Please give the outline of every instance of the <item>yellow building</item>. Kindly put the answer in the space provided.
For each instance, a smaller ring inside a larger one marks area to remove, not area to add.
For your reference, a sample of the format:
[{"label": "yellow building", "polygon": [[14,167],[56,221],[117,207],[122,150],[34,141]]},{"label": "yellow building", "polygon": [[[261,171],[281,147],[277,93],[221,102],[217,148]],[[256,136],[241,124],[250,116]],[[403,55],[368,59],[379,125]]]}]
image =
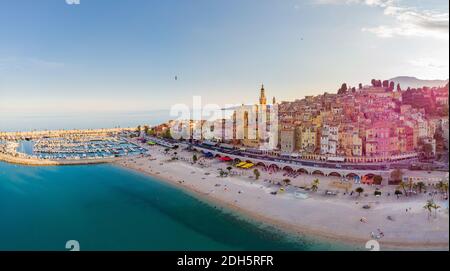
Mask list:
[{"label": "yellow building", "polygon": [[299,126],[297,135],[298,135],[297,145],[297,149],[301,151],[301,152],[310,153],[314,153],[318,145],[318,130],[317,126],[316,126],[311,123],[306,123]]},{"label": "yellow building", "polygon": [[318,127],[322,126],[323,120],[323,118],[321,114],[318,115],[312,119],[312,124],[317,127]]}]

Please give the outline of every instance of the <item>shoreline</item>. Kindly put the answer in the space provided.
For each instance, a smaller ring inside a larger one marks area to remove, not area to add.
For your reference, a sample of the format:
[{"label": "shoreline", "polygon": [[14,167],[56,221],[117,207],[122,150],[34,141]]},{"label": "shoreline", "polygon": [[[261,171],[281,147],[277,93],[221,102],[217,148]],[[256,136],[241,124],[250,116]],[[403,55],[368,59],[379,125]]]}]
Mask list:
[{"label": "shoreline", "polygon": [[[389,191],[393,196],[393,186],[382,187],[384,195],[381,199],[373,196],[374,186],[363,186],[367,191],[365,196],[346,195],[341,192],[339,196],[329,197],[320,192],[310,193],[308,199],[299,199],[288,193],[272,195],[271,191],[277,187],[272,181],[282,180],[284,175],[261,172],[261,178],[257,181],[253,178],[252,170],[242,171],[237,175],[220,178],[217,171],[228,166],[214,159],[204,159],[201,164],[191,162],[193,152],[179,149],[172,155],[157,145],[148,150],[148,156],[132,157],[124,157],[112,164],[150,176],[178,188],[211,205],[223,207],[245,217],[291,234],[338,242],[344,245],[351,245],[364,250],[366,242],[375,238],[369,234],[382,230],[383,236],[377,240],[386,250],[449,250],[448,209],[443,207],[432,219],[427,219],[427,212],[422,208],[428,196],[405,197],[398,198],[394,196],[386,197]],[[293,186],[309,185],[315,176],[304,174],[297,179],[291,179]],[[320,177],[322,187],[332,180],[324,176]],[[443,201],[439,197],[435,199],[439,204],[447,206],[448,201]],[[366,204],[371,205],[370,211],[363,208]],[[359,219],[367,217],[368,221],[363,223]],[[174,154],[178,157],[174,162],[171,158]]]},{"label": "shoreline", "polygon": [[[191,196],[211,206],[222,208],[251,221],[265,225],[297,237],[304,236],[318,241],[333,242],[348,246],[353,246],[357,249],[365,250],[365,243],[371,239],[368,233],[377,227],[391,230],[394,234],[388,238],[378,240],[382,249],[391,250],[449,250],[449,243],[439,240],[448,240],[448,213],[440,214],[436,221],[425,223],[416,216],[410,219],[400,218],[398,222],[386,222],[386,214],[390,215],[394,212],[418,202],[390,201],[380,204],[372,209],[381,209],[382,220],[379,212],[373,220],[376,224],[370,230],[355,219],[361,217],[361,206],[365,201],[364,197],[356,198],[357,207],[351,200],[344,200],[340,198],[317,198],[315,194],[311,194],[311,198],[304,200],[289,198],[285,195],[270,195],[267,188],[260,181],[250,180],[240,175],[223,178],[219,178],[216,171],[208,172],[216,167],[200,167],[185,160],[193,153],[180,150],[178,155],[185,156],[183,160],[171,161],[159,146],[149,150],[149,156],[132,156],[113,158],[57,161],[53,160],[44,160],[16,157],[0,154],[0,160],[9,163],[31,166],[57,166],[70,165],[109,164],[150,176],[175,188],[186,192]],[[400,230],[404,227],[410,231],[411,237]],[[222,192],[223,187],[230,190]],[[241,198],[241,192],[247,195]],[[423,201],[419,207],[422,210]],[[396,224],[395,228],[390,224]]]},{"label": "shoreline", "polygon": [[[320,240],[331,242],[338,242],[346,245],[359,246],[363,250],[365,249],[364,245],[369,239],[354,237],[346,235],[330,234],[326,232],[314,229],[304,225],[296,225],[282,221],[263,215],[257,213],[250,210],[220,199],[193,187],[185,185],[182,185],[177,181],[167,176],[151,173],[141,169],[123,165],[118,162],[113,163],[113,165],[149,176],[170,185],[176,189],[180,189],[192,196],[204,202],[213,206],[215,205],[229,210],[243,216],[246,220],[248,217],[251,221],[266,224],[276,229],[295,235],[295,236],[304,235],[308,237],[318,238]],[[401,249],[412,250],[448,250],[448,243],[425,243],[405,242],[379,241],[381,245],[389,250]]]}]

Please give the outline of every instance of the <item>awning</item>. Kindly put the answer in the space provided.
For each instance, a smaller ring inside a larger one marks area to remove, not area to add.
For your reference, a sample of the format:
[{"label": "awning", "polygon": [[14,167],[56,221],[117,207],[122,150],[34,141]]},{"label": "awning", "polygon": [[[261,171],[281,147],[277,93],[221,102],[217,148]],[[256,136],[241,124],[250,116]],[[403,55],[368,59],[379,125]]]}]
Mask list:
[{"label": "awning", "polygon": [[227,157],[221,157],[220,160],[223,161],[231,161],[232,159],[231,158],[226,156]]}]

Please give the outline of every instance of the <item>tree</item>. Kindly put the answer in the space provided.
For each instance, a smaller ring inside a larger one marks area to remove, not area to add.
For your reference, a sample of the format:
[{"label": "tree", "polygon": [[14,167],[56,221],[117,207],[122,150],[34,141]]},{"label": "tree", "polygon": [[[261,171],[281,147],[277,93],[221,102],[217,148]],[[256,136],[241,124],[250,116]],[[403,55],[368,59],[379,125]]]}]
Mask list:
[{"label": "tree", "polygon": [[198,158],[196,154],[195,155],[194,153],[192,158],[194,163],[196,163],[198,160]]},{"label": "tree", "polygon": [[260,173],[258,169],[254,169],[253,174],[254,172],[255,179],[258,180],[260,176]]},{"label": "tree", "polygon": [[172,139],[172,138],[171,134],[170,129],[166,129],[163,134],[162,137],[168,139]]},{"label": "tree", "polygon": [[141,129],[141,125],[138,125],[136,129],[136,132],[140,133]]},{"label": "tree", "polygon": [[403,194],[402,191],[401,191],[397,189],[396,189],[394,193],[397,197],[398,200],[399,196]]},{"label": "tree", "polygon": [[378,188],[374,191],[374,195],[377,196],[381,196],[382,193],[381,192]]},{"label": "tree", "polygon": [[225,169],[227,169],[230,174],[232,169],[232,168],[233,167],[229,166]]},{"label": "tree", "polygon": [[145,135],[148,135],[149,132],[149,128],[150,129],[148,125],[144,125],[143,132],[144,130]]},{"label": "tree", "polygon": [[387,80],[383,80],[382,85],[383,88],[387,89],[389,86],[389,81]]},{"label": "tree", "polygon": [[393,91],[395,87],[395,84],[392,80],[389,84],[389,91],[393,92],[391,91]]},{"label": "tree", "polygon": [[320,183],[318,179],[315,179],[312,184],[311,186],[311,190],[314,192],[316,192],[318,190],[319,186]]},{"label": "tree", "polygon": [[362,192],[363,194],[364,190],[362,187],[359,187],[354,190],[358,193],[358,196],[360,196]]},{"label": "tree", "polygon": [[434,211],[435,215],[434,217],[436,218],[437,216],[437,209],[442,208],[440,206],[433,202],[432,206],[430,207],[433,208],[435,212]]},{"label": "tree", "polygon": [[443,190],[446,196],[447,199],[448,197],[449,188],[449,184],[448,182],[444,182],[442,186],[442,190]]},{"label": "tree", "polygon": [[432,211],[433,206],[434,204],[433,200],[428,200],[424,206],[423,207],[424,209],[428,211],[428,219],[430,219]]},{"label": "tree", "polygon": [[152,136],[156,135],[156,133],[155,129],[152,128],[147,131],[147,135]]},{"label": "tree", "polygon": [[170,148],[165,148],[164,151],[166,155],[170,150]]},{"label": "tree", "polygon": [[220,178],[221,177],[225,177],[227,174],[224,170],[220,168],[219,171]]},{"label": "tree", "polygon": [[398,92],[401,92],[402,89],[401,88],[400,83],[397,83],[397,87],[396,87]]},{"label": "tree", "polygon": [[448,197],[449,184],[448,182],[440,181],[439,181],[436,186],[436,188],[440,191],[438,192],[445,193],[446,197]]},{"label": "tree", "polygon": [[352,93],[355,93],[356,92],[356,88],[354,87],[352,87],[351,90]]},{"label": "tree", "polygon": [[408,185],[404,182],[400,182],[398,188],[403,190],[405,195],[407,195],[407,193],[406,189]]},{"label": "tree", "polygon": [[362,83],[359,83],[358,88],[360,91],[363,87]]},{"label": "tree", "polygon": [[284,179],[283,182],[286,186],[290,184],[291,180],[289,179]]},{"label": "tree", "polygon": [[419,193],[423,193],[422,192],[426,187],[425,183],[423,182],[418,182],[416,185],[417,190],[418,188]]},{"label": "tree", "polygon": [[341,87],[338,91],[338,94],[345,94],[347,92],[348,88],[346,83],[343,83]]}]

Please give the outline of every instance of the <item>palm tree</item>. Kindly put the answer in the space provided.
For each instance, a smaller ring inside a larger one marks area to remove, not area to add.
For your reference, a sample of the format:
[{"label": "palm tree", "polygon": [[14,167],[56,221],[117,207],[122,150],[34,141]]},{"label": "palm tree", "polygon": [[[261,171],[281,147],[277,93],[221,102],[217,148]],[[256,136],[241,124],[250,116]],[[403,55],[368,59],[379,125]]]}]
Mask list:
[{"label": "palm tree", "polygon": [[311,186],[311,190],[314,192],[316,192],[318,190],[319,186],[320,183],[318,179],[315,179],[312,184]]},{"label": "palm tree", "polygon": [[416,187],[419,191],[419,193],[423,193],[422,192],[426,187],[425,183],[423,182],[418,182],[416,185]]},{"label": "palm tree", "polygon": [[148,125],[144,125],[144,130],[143,128],[145,135],[148,135],[149,131],[149,129],[150,129]]},{"label": "palm tree", "polygon": [[434,217],[436,218],[437,216],[437,209],[442,208],[440,206],[435,203],[433,203],[431,207],[432,208],[434,209],[435,213]]},{"label": "palm tree", "polygon": [[291,183],[290,179],[284,179],[283,182],[286,186],[289,185],[290,181]]},{"label": "palm tree", "polygon": [[362,192],[363,194],[364,190],[362,187],[359,187],[354,190],[358,193],[358,196],[360,196]]},{"label": "palm tree", "polygon": [[226,176],[226,172],[222,169],[220,168],[219,170],[218,168],[220,177],[225,177]]},{"label": "palm tree", "polygon": [[412,179],[411,177],[408,184],[409,190],[408,192],[411,193],[413,189],[413,188],[415,185],[412,180]]},{"label": "palm tree", "polygon": [[445,196],[448,197],[449,184],[448,182],[440,181],[439,181],[436,186],[436,188],[440,191],[438,192],[445,193]]},{"label": "palm tree", "polygon": [[258,169],[254,169],[253,172],[255,176],[255,179],[258,180],[260,176],[260,173]]},{"label": "palm tree", "polygon": [[398,188],[403,190],[405,195],[407,195],[407,190],[406,192],[407,184],[404,182],[400,182]]},{"label": "palm tree", "polygon": [[433,200],[428,200],[424,206],[423,207],[424,209],[428,211],[428,219],[430,219],[431,214],[434,203]]},{"label": "palm tree", "polygon": [[403,194],[402,191],[401,191],[397,189],[397,191],[396,189],[394,193],[397,197],[398,200],[399,196]]},{"label": "palm tree", "polygon": [[446,198],[448,198],[449,187],[449,183],[448,182],[444,182],[442,188],[445,193]]}]

